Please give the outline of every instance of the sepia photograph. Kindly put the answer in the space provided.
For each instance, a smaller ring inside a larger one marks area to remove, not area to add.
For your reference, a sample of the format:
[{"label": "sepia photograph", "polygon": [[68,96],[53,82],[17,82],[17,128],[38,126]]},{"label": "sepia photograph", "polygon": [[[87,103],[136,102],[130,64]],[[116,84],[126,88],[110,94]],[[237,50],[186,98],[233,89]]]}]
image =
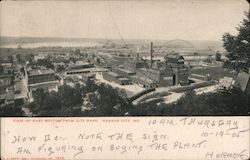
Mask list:
[{"label": "sepia photograph", "polygon": [[120,1],[24,1],[8,1],[2,0],[0,4],[0,117],[108,117],[163,116],[247,116],[250,112],[250,3],[246,0],[198,0]]},{"label": "sepia photograph", "polygon": [[250,153],[250,50],[250,5],[249,0],[96,0],[48,0],[44,1],[40,0],[1,0],[0,5],[0,160],[168,160],[250,160]]}]

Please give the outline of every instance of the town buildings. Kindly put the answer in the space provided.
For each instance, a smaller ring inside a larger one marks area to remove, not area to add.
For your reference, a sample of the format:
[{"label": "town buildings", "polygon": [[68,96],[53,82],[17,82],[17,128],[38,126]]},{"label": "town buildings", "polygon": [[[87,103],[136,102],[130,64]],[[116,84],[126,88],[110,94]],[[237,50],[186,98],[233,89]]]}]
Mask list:
[{"label": "town buildings", "polygon": [[25,75],[22,68],[18,62],[16,56],[14,55],[11,56],[12,62],[4,63],[1,64],[0,83],[0,105],[12,105],[19,106],[24,104],[29,101],[29,96],[27,86],[25,83]]},{"label": "town buildings", "polygon": [[[139,53],[136,54],[135,58],[129,58],[131,59],[125,61],[124,64],[117,67],[116,66],[112,68],[112,72],[115,72],[117,75],[125,77],[135,83],[146,88],[148,88],[162,86],[188,85],[189,81],[188,77],[189,73],[188,70],[189,70],[188,66],[184,64],[185,61],[183,57],[177,54],[174,54],[166,55],[164,61],[154,60],[153,59],[153,43],[151,43],[150,58],[150,60],[148,61],[141,58],[140,57]],[[110,77],[109,79],[105,73],[104,75],[104,79],[110,80]]]}]

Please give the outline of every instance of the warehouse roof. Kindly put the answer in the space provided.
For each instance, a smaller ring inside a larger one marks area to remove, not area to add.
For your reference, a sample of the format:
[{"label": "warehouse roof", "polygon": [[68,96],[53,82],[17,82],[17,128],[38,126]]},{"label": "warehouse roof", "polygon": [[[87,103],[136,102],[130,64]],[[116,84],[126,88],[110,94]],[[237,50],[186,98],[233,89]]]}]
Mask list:
[{"label": "warehouse roof", "polygon": [[114,77],[119,77],[119,75],[117,73],[113,72],[105,72],[108,74]]},{"label": "warehouse roof", "polygon": [[51,69],[35,69],[37,70],[32,70],[27,73],[31,76],[40,75],[54,74],[55,72]]},{"label": "warehouse roof", "polygon": [[130,77],[138,80],[139,80],[139,81],[151,84],[155,82],[154,81],[148,78],[139,76],[132,76]]},{"label": "warehouse roof", "polygon": [[71,69],[65,72],[103,72],[108,70],[104,68],[84,68],[82,69]]},{"label": "warehouse roof", "polygon": [[166,58],[177,59],[184,59],[184,57],[180,55],[176,54],[170,54],[165,56]]},{"label": "warehouse roof", "polygon": [[124,77],[120,78],[119,79],[119,80],[124,81],[131,81],[127,78]]},{"label": "warehouse roof", "polygon": [[136,73],[122,68],[117,68],[117,70],[119,70],[129,74],[131,74]]}]

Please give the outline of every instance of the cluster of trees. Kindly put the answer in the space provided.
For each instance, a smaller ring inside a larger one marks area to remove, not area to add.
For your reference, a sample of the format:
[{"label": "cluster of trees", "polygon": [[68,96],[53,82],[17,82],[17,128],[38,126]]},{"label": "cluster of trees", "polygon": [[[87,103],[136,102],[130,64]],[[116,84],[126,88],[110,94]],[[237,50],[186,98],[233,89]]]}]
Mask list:
[{"label": "cluster of trees", "polygon": [[[246,12],[245,15],[246,17],[236,29],[238,30],[238,34],[234,36],[229,33],[225,33],[223,36],[223,45],[226,50],[228,54],[226,55],[229,59],[231,61],[236,61],[238,69],[239,68],[246,67],[250,67],[250,12]],[[247,66],[243,66],[238,62],[243,62],[241,61],[246,61]]]},{"label": "cluster of trees", "polygon": [[128,99],[127,98],[126,93],[120,90],[116,89],[114,89],[110,86],[102,83],[97,88],[96,86],[95,94],[90,98],[90,102],[92,103],[95,108],[91,114],[88,115],[90,116],[123,116],[130,112],[132,105]]},{"label": "cluster of trees", "polygon": [[24,116],[24,113],[21,107],[22,106],[16,106],[12,104],[8,104],[0,106],[0,117],[19,117]]},{"label": "cluster of trees", "polygon": [[220,89],[216,93],[212,93],[197,95],[192,91],[186,93],[186,95],[178,100],[176,103],[170,104],[162,104],[158,106],[150,104],[146,105],[145,104],[141,105],[135,106],[134,110],[131,113],[131,115],[136,116],[143,116],[147,115],[150,116],[155,115],[153,116],[172,115],[247,115],[250,110],[250,95],[245,94],[241,89],[234,87],[229,89],[225,88]]},{"label": "cluster of trees", "polygon": [[[250,95],[245,94],[241,89],[233,87],[229,89],[223,88],[214,93],[203,94],[201,95],[196,95],[193,91],[187,92],[185,96],[179,99],[176,103],[170,104],[163,104],[158,105],[154,103],[134,105],[132,105],[124,92],[120,90],[112,88],[113,87],[103,84],[96,84],[94,81],[88,80],[85,85],[80,85],[78,84],[74,87],[64,85],[60,87],[58,92],[53,91],[51,92],[47,92],[42,89],[37,89],[33,94],[34,101],[33,103],[26,105],[35,116],[156,116],[179,115],[247,115],[250,110]],[[21,108],[11,105],[7,105],[0,107],[0,116],[23,116],[24,114]],[[84,111],[80,110],[84,104],[84,102],[88,96],[88,102],[92,105],[92,109]]]},{"label": "cluster of trees", "polygon": [[[30,110],[35,116],[117,116],[121,116],[128,112],[129,107],[132,106],[126,98],[126,94],[121,91],[104,84],[97,85],[94,81],[88,80],[85,85],[77,84],[73,87],[66,85],[64,85],[58,88],[58,92],[53,91],[49,92],[44,91],[44,89],[38,89],[33,92],[34,103],[33,102],[27,106]],[[83,111],[82,112],[81,108],[84,104],[83,103],[87,96],[89,103],[93,106],[91,110]]]},{"label": "cluster of trees", "polygon": [[71,116],[72,114],[76,114],[73,112],[78,110],[76,110],[81,104],[81,95],[80,88],[75,88],[68,86],[64,85],[64,86],[59,87],[58,92],[53,91],[49,92],[47,92],[43,89],[41,88],[34,91],[33,94],[34,102],[33,102],[27,106],[34,115],[39,116]]}]

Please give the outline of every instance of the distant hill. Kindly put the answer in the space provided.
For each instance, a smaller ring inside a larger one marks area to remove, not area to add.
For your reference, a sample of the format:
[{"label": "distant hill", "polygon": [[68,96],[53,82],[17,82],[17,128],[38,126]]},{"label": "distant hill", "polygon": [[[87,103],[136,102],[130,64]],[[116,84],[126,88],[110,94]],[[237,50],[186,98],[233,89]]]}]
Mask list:
[{"label": "distant hill", "polygon": [[92,42],[101,41],[97,39],[93,39],[77,38],[63,38],[47,37],[9,37],[4,36],[0,37],[0,44],[2,45],[19,44],[33,43],[50,42]]},{"label": "distant hill", "polygon": [[192,41],[194,40],[190,41],[197,49],[202,49],[206,50],[204,49],[212,50],[216,51],[217,50],[221,52],[225,52],[225,49],[223,47],[223,42],[221,41]]},{"label": "distant hill", "polygon": [[[157,40],[131,39],[127,40],[128,39],[125,40],[127,44],[138,45],[149,45],[151,41],[153,41],[155,45],[162,46],[170,48],[188,48],[193,47],[197,50],[205,51],[217,51],[224,52],[223,43],[219,41],[215,41],[195,40]],[[53,42],[94,42],[101,43],[105,44],[108,40],[109,41],[115,44],[123,44],[123,41],[118,39],[101,39],[81,38],[66,38],[46,37],[9,37],[3,36],[1,37],[0,38],[0,46],[10,45],[14,45],[18,46],[19,45],[39,43],[48,42],[46,43]]]}]

